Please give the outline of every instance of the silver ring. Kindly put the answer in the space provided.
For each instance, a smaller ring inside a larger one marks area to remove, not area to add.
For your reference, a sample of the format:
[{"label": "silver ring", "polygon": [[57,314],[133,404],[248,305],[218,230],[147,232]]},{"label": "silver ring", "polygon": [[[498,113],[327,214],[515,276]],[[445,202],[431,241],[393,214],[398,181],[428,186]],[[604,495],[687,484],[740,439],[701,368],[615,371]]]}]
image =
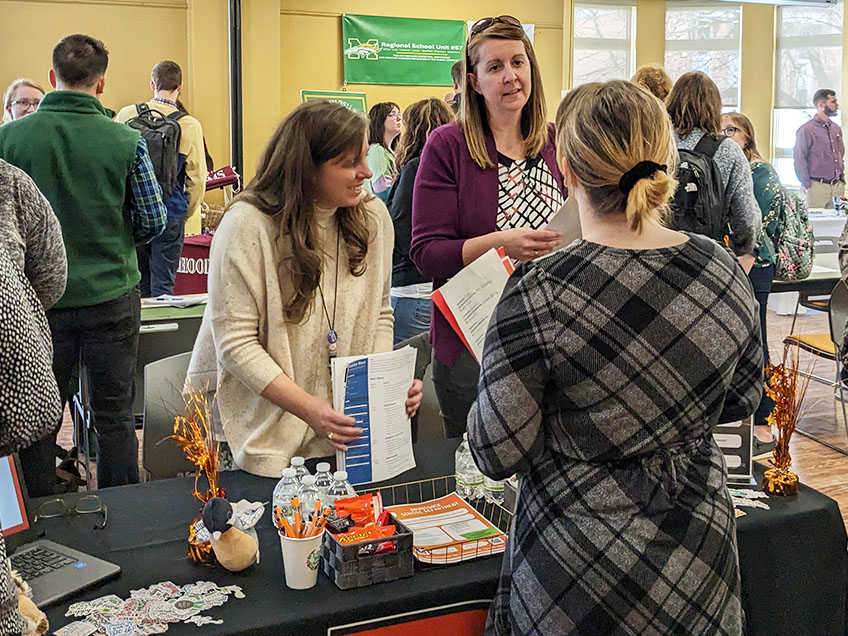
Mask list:
[{"label": "silver ring", "polygon": [[330,432],[328,435],[328,440],[332,441],[334,436],[334,432]]}]

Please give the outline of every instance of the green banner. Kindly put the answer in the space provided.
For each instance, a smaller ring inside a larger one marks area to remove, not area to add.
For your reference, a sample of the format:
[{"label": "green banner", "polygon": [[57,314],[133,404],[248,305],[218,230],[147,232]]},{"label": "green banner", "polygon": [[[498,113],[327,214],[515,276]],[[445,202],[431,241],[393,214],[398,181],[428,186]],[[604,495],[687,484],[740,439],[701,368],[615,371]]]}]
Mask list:
[{"label": "green banner", "polygon": [[367,113],[366,93],[342,91],[319,91],[301,90],[301,99],[303,103],[320,99],[324,99],[344,105],[350,109],[358,112]]},{"label": "green banner", "polygon": [[351,83],[407,85],[448,86],[452,84],[450,73],[451,66],[463,57],[467,25],[462,21],[398,18],[346,14],[342,17],[344,80]]}]

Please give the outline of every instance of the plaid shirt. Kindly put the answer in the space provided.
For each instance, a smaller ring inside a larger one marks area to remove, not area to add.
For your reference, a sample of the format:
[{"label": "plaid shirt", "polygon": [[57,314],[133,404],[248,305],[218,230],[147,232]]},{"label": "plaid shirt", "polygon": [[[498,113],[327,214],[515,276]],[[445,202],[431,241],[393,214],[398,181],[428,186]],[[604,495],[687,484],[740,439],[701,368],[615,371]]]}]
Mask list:
[{"label": "plaid shirt", "polygon": [[167,212],[162,200],[162,191],[155,174],[148,152],[145,140],[141,136],[136,147],[135,160],[129,179],[131,190],[130,206],[131,210],[134,241],[139,245],[147,243],[158,236],[164,231],[167,220]]},{"label": "plaid shirt", "polygon": [[741,636],[742,616],[734,514],[727,487],[723,457],[711,436],[715,424],[736,421],[754,412],[762,391],[762,351],[758,316],[751,286],[741,267],[722,245],[693,234],[685,244],[656,250],[625,250],[579,241],[538,263],[523,266],[514,274],[515,286],[503,294],[489,327],[482,359],[478,401],[468,416],[468,441],[481,472],[499,480],[517,471],[521,488],[498,591],[490,613],[487,634],[518,636],[613,634],[655,635],[676,633]]}]

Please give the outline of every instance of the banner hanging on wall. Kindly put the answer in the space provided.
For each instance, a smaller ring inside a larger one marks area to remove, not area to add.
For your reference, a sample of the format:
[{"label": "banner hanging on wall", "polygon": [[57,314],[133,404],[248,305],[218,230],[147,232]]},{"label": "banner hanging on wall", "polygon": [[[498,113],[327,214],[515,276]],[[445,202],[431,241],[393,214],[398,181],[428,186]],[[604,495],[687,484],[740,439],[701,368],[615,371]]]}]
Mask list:
[{"label": "banner hanging on wall", "polygon": [[342,17],[343,33],[343,60],[345,81],[351,83],[439,86],[448,86],[452,84],[450,69],[455,62],[462,59],[467,27],[463,21],[399,18],[347,14]]},{"label": "banner hanging on wall", "polygon": [[302,103],[320,99],[324,99],[344,105],[350,109],[358,112],[367,113],[366,93],[342,91],[322,91],[300,90]]}]

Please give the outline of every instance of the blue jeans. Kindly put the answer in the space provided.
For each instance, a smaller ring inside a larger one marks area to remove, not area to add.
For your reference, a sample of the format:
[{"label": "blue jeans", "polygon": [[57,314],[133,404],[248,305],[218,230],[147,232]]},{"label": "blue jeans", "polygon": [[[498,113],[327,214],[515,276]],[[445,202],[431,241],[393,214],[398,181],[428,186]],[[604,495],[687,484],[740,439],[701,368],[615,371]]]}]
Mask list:
[{"label": "blue jeans", "polygon": [[429,331],[431,318],[432,304],[431,299],[401,298],[391,297],[391,302],[394,313],[394,341],[395,345],[422,332]]},{"label": "blue jeans", "polygon": [[138,266],[141,274],[140,290],[142,297],[155,297],[165,294],[173,294],[175,279],[183,246],[185,219],[169,217],[164,232],[147,244],[137,247]]}]

